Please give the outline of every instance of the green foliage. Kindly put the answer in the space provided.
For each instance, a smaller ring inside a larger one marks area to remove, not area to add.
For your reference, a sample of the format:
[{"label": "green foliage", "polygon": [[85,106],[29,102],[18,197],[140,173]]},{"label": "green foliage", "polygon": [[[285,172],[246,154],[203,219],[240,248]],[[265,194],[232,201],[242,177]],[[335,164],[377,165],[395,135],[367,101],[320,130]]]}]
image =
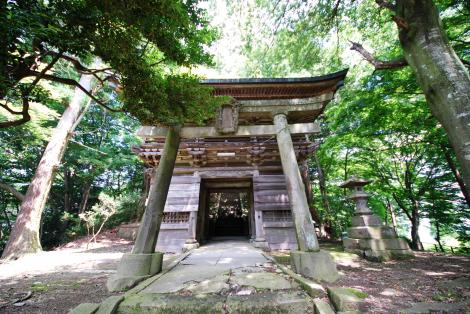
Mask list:
[{"label": "green foliage", "polygon": [[[468,206],[464,201],[445,155],[456,164],[455,158],[443,129],[432,115],[410,69],[374,72],[373,67],[358,54],[349,50],[352,41],[360,42],[380,60],[390,60],[402,57],[402,50],[398,41],[398,32],[389,10],[379,8],[374,1],[339,1],[323,0],[315,2],[257,0],[240,3],[226,3],[232,12],[243,11],[248,17],[238,27],[245,33],[242,54],[247,60],[240,74],[250,76],[302,76],[323,74],[349,67],[349,73],[344,88],[340,90],[338,100],[331,104],[320,118],[322,133],[316,140],[322,143],[317,153],[318,162],[313,158],[309,161],[311,177],[314,182],[315,206],[332,237],[339,237],[349,225],[353,207],[346,194],[338,185],[350,175],[360,175],[374,181],[366,188],[371,195],[369,203],[372,210],[390,224],[392,220],[390,209],[400,218],[398,228],[407,234],[409,217],[417,207],[417,217],[429,219],[435,236],[439,225],[441,236],[459,234],[460,239],[468,238],[469,218]],[[456,52],[464,59],[469,58],[468,41],[469,10],[462,1],[438,1],[445,29]],[[468,240],[460,243],[468,246]]]},{"label": "green foliage", "polygon": [[[39,1],[23,0],[3,2],[0,8],[0,24],[5,35],[0,43],[0,103],[5,111],[13,115],[25,116],[28,111],[28,101],[46,101],[44,90],[38,82],[24,82],[24,78],[33,77],[68,84],[74,84],[55,72],[54,64],[62,62],[70,63],[81,73],[93,72],[85,66],[97,57],[104,63],[106,69],[98,72],[104,82],[112,81],[119,84],[122,91],[120,99],[124,104],[124,109],[146,122],[168,124],[188,122],[200,123],[213,112],[214,100],[205,100],[210,94],[209,90],[196,84],[197,78],[186,74],[168,75],[167,69],[179,66],[189,67],[195,64],[211,64],[211,59],[205,48],[216,36],[216,31],[209,27],[205,11],[199,8],[197,0],[181,1],[168,0],[160,1],[94,1],[90,2],[62,0],[52,1]],[[43,76],[39,73],[45,65],[53,66],[54,75]],[[204,100],[200,108],[192,108],[196,100]],[[5,120],[12,120],[8,115]]]}]

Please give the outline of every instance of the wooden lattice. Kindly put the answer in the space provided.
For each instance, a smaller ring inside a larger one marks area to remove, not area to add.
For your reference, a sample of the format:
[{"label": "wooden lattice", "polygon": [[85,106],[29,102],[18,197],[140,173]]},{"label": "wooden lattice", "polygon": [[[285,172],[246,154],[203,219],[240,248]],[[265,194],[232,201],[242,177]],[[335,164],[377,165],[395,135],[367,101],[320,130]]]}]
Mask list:
[{"label": "wooden lattice", "polygon": [[172,224],[181,224],[188,223],[190,214],[189,212],[165,212],[163,218],[163,223]]},{"label": "wooden lattice", "polygon": [[292,222],[292,215],[290,210],[271,210],[269,211],[263,211],[263,221],[266,222]]}]

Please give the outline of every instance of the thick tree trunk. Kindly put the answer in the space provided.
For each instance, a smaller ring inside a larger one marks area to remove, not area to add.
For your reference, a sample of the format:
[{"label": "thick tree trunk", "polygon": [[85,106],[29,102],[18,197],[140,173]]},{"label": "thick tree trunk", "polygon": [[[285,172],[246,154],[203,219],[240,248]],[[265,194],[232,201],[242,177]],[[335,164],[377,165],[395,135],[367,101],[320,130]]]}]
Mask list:
[{"label": "thick tree trunk", "polygon": [[[8,242],[1,258],[14,258],[29,253],[34,253],[42,250],[39,233],[42,213],[48,197],[54,175],[58,168],[68,142],[73,130],[81,116],[81,104],[87,96],[80,89],[76,88],[73,98],[69,105],[64,112],[57,125],[39,163],[34,176],[29,186]],[[92,76],[83,75],[80,80],[80,84],[88,90],[91,89]]]},{"label": "thick tree trunk", "polygon": [[466,188],[469,192],[470,184],[470,75],[450,45],[442,28],[437,9],[431,0],[396,0],[396,19],[399,25],[399,37],[407,61],[413,70],[422,89],[433,114],[444,127],[461,166]]},{"label": "thick tree trunk", "polygon": [[150,187],[148,202],[138,233],[132,252],[134,254],[149,254],[154,252],[161,224],[163,216],[164,209],[171,180],[178,151],[180,140],[180,131],[181,127],[170,127],[166,138],[162,156],[157,169],[154,173],[153,182]]}]

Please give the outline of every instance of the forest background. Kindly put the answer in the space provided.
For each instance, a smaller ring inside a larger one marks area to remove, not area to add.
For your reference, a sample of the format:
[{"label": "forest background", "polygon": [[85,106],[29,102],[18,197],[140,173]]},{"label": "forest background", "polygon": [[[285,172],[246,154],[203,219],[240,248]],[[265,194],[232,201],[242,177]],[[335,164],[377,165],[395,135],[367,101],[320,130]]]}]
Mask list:
[{"label": "forest background", "polygon": [[[398,39],[397,28],[388,11],[380,8],[374,1],[349,2],[322,2],[245,0],[236,1],[211,0],[200,5],[207,10],[211,24],[219,29],[219,39],[208,49],[214,56],[215,67],[194,67],[192,73],[211,78],[315,76],[350,68],[345,85],[321,117],[322,133],[313,139],[320,144],[317,153],[309,159],[311,186],[313,197],[312,212],[318,216],[323,236],[339,239],[350,223],[353,207],[340,183],[353,174],[373,180],[366,190],[371,194],[370,207],[388,223],[395,227],[401,236],[408,238],[414,248],[434,249],[435,242],[441,250],[458,247],[461,252],[467,252],[470,244],[470,199],[464,190],[458,163],[443,129],[432,114],[409,66],[380,71],[350,47],[357,42],[381,60],[394,60],[403,55]],[[86,224],[78,215],[89,213],[97,226],[104,220],[103,208],[116,212],[105,222],[108,228],[140,218],[144,207],[144,167],[129,148],[140,141],[134,134],[141,123],[129,114],[112,112],[92,102],[75,130],[56,175],[41,221],[41,245],[48,250],[87,232]],[[41,83],[50,95],[31,103],[31,121],[25,124],[0,130],[0,253],[4,248],[19,210],[21,195],[25,193],[53,129],[73,95],[73,89],[60,83]],[[470,61],[470,8],[464,1],[436,1],[444,28],[454,49],[461,59]],[[78,74],[66,63],[57,63],[53,71],[78,80]],[[120,104],[113,91],[101,90],[110,101]],[[12,118],[6,111],[0,111],[0,120]]]}]

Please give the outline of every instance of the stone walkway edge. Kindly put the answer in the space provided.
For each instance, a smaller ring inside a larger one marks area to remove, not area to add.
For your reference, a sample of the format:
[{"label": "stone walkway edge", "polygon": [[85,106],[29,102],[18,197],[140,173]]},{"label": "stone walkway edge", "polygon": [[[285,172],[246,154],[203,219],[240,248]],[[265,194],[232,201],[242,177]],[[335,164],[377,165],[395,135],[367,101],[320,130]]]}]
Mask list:
[{"label": "stone walkway edge", "polygon": [[[118,307],[119,303],[123,301],[125,297],[135,295],[140,292],[146,288],[154,282],[177,266],[182,261],[188,256],[190,255],[192,250],[191,250],[178,256],[172,261],[159,273],[152,277],[147,279],[140,283],[135,287],[120,296],[113,296],[109,297],[99,304],[87,303],[83,303],[72,309],[68,314],[91,314],[95,313],[104,314],[113,314]],[[110,308],[109,303],[114,303]]]}]

